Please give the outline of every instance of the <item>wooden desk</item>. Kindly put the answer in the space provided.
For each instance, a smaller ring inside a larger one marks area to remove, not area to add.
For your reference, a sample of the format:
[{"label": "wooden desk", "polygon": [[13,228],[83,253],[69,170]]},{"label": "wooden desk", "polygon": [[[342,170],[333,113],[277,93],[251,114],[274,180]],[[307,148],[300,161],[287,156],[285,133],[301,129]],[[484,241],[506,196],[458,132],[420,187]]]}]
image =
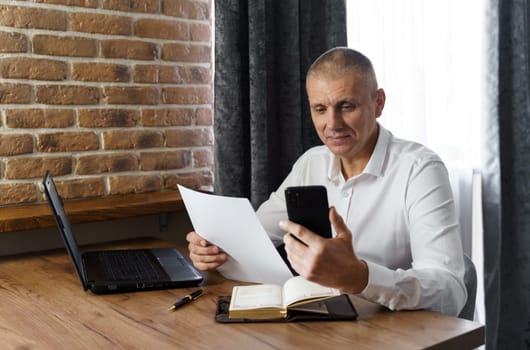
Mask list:
[{"label": "wooden desk", "polygon": [[[230,295],[234,282],[225,279],[217,273],[207,274],[203,287],[207,294],[188,305],[174,312],[167,311],[168,307],[195,288],[179,289],[108,295],[95,295],[90,292],[84,292],[65,251],[0,258],[0,329],[2,349],[185,349],[354,349],[471,349],[484,343],[484,327],[477,323],[425,311],[391,312],[352,296],[352,300],[361,317],[355,322],[323,322],[255,324],[218,324],[214,320],[217,295]],[[105,247],[172,246],[172,243],[142,241],[117,244]]]}]

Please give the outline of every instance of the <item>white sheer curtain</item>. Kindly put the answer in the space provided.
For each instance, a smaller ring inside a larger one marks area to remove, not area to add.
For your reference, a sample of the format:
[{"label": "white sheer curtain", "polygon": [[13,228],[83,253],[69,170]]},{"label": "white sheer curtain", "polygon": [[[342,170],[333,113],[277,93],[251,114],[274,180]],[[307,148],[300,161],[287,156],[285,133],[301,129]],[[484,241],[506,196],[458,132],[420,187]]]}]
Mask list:
[{"label": "white sheer curtain", "polygon": [[347,0],[348,22],[348,46],[363,52],[372,60],[378,77],[379,85],[385,89],[387,97],[385,109],[380,122],[398,137],[420,142],[437,152],[442,158],[450,170],[450,176],[463,230],[464,252],[473,258],[478,271],[477,319],[484,323],[482,226],[480,188],[480,173],[476,170],[480,166],[482,98],[484,11],[484,0]]}]

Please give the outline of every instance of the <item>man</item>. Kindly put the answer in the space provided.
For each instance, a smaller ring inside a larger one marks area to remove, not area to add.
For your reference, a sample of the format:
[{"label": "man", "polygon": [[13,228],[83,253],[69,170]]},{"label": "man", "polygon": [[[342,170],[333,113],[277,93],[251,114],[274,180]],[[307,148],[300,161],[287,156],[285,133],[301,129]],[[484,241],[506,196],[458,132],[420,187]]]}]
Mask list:
[{"label": "man", "polygon": [[[353,293],[394,310],[424,308],[456,316],[463,306],[467,297],[463,279],[464,271],[463,252],[447,170],[438,156],[424,146],[397,138],[376,122],[385,105],[385,91],[378,87],[375,73],[371,61],[359,52],[346,48],[335,48],[323,54],[311,66],[307,75],[306,86],[314,126],[324,145],[311,148],[296,161],[290,173],[281,185],[256,212],[272,240],[279,244],[283,240],[290,264],[302,277],[323,285],[337,288],[346,293]],[[325,239],[297,224],[287,220],[284,193],[286,186],[323,185],[327,188],[330,205],[330,220],[334,233],[334,238]],[[218,247],[211,245],[196,233],[192,232],[186,237],[189,243],[190,257],[197,268],[205,270],[215,269],[225,262],[228,257]],[[291,236],[287,232],[301,240],[305,245]]]}]

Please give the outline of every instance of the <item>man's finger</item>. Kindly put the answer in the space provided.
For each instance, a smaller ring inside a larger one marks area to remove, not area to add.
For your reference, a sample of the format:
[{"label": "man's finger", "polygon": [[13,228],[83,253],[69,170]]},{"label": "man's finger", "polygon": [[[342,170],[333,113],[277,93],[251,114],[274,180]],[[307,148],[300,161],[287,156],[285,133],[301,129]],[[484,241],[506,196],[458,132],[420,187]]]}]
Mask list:
[{"label": "man's finger", "polygon": [[205,247],[193,244],[189,244],[188,247],[189,251],[197,255],[216,255],[222,253],[222,251],[217,246],[211,245]]},{"label": "man's finger", "polygon": [[280,228],[289,233],[300,243],[307,246],[313,244],[318,243],[322,238],[315,233],[314,233],[303,226],[288,220],[283,220],[279,222]]},{"label": "man's finger", "polygon": [[211,255],[204,255],[192,253],[191,252],[190,256],[193,260],[198,261],[202,263],[223,262],[226,260],[226,254],[222,253],[223,254]]},{"label": "man's finger", "polygon": [[186,237],[186,240],[190,243],[197,245],[203,246],[207,246],[208,244],[208,242],[203,238],[195,232],[189,232]]},{"label": "man's finger", "polygon": [[213,270],[220,266],[221,264],[217,262],[211,263],[193,262],[195,263],[193,263],[196,268],[200,270],[205,271]]},{"label": "man's finger", "polygon": [[330,210],[329,216],[330,222],[334,228],[336,233],[336,237],[350,239],[350,241],[352,236],[351,232],[346,225],[343,219],[337,212],[335,208],[336,207],[331,207]]}]

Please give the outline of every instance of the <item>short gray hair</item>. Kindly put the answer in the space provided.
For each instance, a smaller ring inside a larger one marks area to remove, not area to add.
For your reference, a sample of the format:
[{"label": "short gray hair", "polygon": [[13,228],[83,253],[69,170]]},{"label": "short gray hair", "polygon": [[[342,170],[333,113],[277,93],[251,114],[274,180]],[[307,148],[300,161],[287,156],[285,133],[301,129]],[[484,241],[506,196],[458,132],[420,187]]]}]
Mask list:
[{"label": "short gray hair", "polygon": [[310,67],[307,73],[306,80],[307,80],[311,77],[325,79],[336,79],[353,70],[362,75],[366,82],[375,92],[378,86],[374,68],[370,59],[358,51],[345,47],[336,47],[327,51],[317,58]]}]

